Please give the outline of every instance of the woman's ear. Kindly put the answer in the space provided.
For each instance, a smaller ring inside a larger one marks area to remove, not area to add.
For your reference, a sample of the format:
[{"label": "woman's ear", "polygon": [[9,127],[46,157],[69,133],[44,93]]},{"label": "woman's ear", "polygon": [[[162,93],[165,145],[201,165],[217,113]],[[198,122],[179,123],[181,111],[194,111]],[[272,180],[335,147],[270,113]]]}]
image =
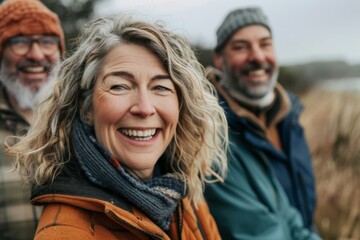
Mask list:
[{"label": "woman's ear", "polygon": [[92,125],[94,124],[93,112],[92,111],[88,111],[85,115],[85,119],[87,123],[87,124]]},{"label": "woman's ear", "polygon": [[79,103],[80,115],[86,119],[83,119],[87,124],[91,126],[94,125],[94,114],[92,108],[92,107],[85,103],[84,99],[82,97],[79,101]]},{"label": "woman's ear", "polygon": [[93,125],[94,120],[93,113],[92,109],[83,109],[84,107],[84,101],[85,100],[81,99],[79,105],[79,109],[81,109],[80,112],[84,111],[85,112],[84,115],[85,119],[84,119],[87,124],[89,125]]}]

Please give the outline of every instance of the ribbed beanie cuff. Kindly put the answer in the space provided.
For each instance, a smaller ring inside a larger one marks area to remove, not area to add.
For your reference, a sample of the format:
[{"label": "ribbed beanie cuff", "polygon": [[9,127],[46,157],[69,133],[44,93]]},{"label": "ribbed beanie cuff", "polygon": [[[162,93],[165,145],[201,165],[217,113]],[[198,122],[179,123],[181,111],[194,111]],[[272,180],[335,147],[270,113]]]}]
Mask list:
[{"label": "ribbed beanie cuff", "polygon": [[235,32],[240,29],[246,26],[251,25],[257,25],[257,24],[265,26],[271,33],[271,29],[267,18],[261,9],[257,7],[251,7],[238,9],[232,11],[227,15],[222,23],[217,30],[216,35],[217,33],[217,44],[215,48],[215,52],[219,52]]}]

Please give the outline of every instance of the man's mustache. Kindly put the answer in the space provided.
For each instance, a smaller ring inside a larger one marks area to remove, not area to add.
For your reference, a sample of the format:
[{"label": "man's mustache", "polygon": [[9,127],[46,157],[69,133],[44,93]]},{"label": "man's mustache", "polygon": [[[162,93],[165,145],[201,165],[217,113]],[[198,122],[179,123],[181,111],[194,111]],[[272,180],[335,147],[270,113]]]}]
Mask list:
[{"label": "man's mustache", "polygon": [[255,62],[254,63],[250,63],[245,66],[241,69],[241,71],[243,74],[247,74],[252,71],[259,70],[265,70],[265,71],[270,73],[272,70],[272,66],[268,64],[263,64]]},{"label": "man's mustache", "polygon": [[52,70],[52,66],[49,62],[45,61],[23,61],[17,65],[17,70],[24,71],[29,67],[44,67],[44,68],[46,72],[50,72]]}]

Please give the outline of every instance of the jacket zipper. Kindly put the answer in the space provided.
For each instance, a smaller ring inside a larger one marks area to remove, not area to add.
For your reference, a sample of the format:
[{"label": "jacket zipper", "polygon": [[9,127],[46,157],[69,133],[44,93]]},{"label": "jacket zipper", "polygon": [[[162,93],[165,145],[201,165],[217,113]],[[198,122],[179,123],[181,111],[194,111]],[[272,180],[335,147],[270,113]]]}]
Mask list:
[{"label": "jacket zipper", "polygon": [[309,198],[308,194],[305,180],[303,175],[300,171],[299,173],[301,182],[302,189],[304,196],[303,202],[304,210],[304,215],[305,219],[303,220],[305,223],[305,220],[307,224],[310,224],[309,227],[312,227],[312,222],[307,222],[308,219],[312,219],[311,216],[308,216],[308,212],[311,212],[310,207],[308,203]]},{"label": "jacket zipper", "polygon": [[178,236],[178,240],[181,240],[182,238],[183,223],[182,218],[183,208],[183,204],[181,200],[178,205],[178,209],[176,213],[178,214],[176,214],[177,222],[177,226],[178,232],[177,230]]},{"label": "jacket zipper", "polygon": [[109,210],[108,212],[115,220],[124,224],[134,229],[136,229],[136,230],[148,235],[152,238],[155,239],[161,239],[159,240],[163,239],[163,238],[157,235],[150,233],[152,232],[144,231],[143,229],[139,228],[136,227],[124,220],[118,217],[113,211]]},{"label": "jacket zipper", "polygon": [[203,227],[199,216],[198,215],[198,211],[197,213],[196,208],[194,204],[193,203],[192,201],[191,205],[193,210],[196,217],[197,224],[200,232],[202,236],[203,240],[206,240],[207,238]]}]

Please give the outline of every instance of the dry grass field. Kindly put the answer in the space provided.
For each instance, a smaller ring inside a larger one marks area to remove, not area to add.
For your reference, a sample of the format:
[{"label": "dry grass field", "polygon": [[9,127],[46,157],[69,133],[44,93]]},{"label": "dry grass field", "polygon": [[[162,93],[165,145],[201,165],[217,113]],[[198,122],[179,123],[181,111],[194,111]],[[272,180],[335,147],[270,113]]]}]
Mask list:
[{"label": "dry grass field", "polygon": [[301,119],[312,152],[317,184],[318,202],[316,216],[316,224],[321,236],[327,240],[347,240],[351,239],[360,240],[360,93],[344,92],[329,92],[315,89],[304,95],[301,99],[304,105],[304,112]]}]

